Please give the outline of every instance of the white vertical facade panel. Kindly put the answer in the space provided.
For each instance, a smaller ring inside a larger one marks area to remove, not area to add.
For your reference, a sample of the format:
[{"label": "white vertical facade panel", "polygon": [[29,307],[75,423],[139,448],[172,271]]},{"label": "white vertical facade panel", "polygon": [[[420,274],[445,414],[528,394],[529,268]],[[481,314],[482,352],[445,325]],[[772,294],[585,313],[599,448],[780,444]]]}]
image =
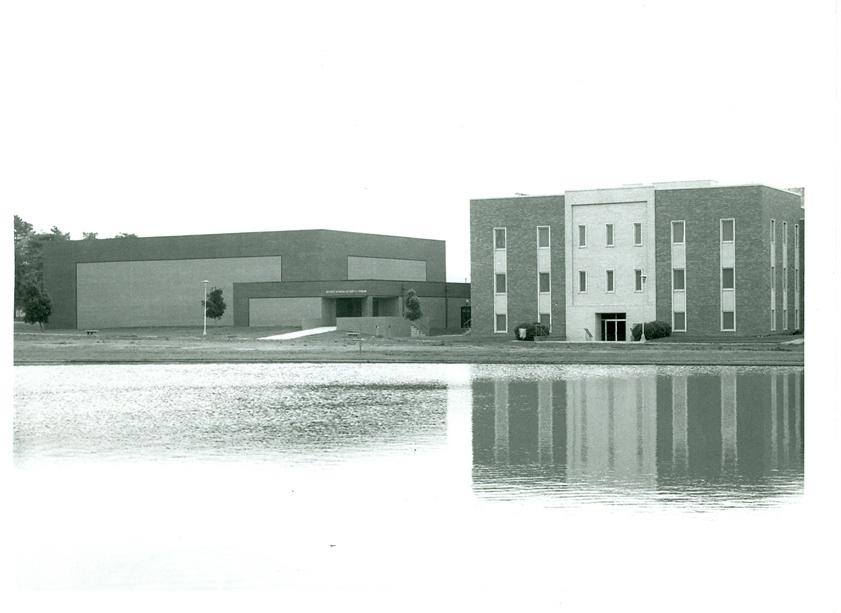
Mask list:
[{"label": "white vertical facade panel", "polygon": [[[687,289],[689,271],[686,270],[686,243],[688,239],[687,229],[685,220],[672,220],[674,221],[683,221],[683,243],[674,243],[674,231],[670,227],[671,257],[671,274],[670,283],[672,298],[672,328],[675,329],[675,313],[684,313],[684,326],[683,331],[689,331],[689,323],[686,311],[687,297]],[[684,269],[684,290],[674,290],[674,269]]]},{"label": "white vertical facade panel", "polygon": [[[492,230],[493,234],[492,237],[494,248],[494,278],[492,282],[494,294],[494,312],[493,329],[495,333],[501,333],[506,332],[510,325],[508,321],[507,297],[509,282],[507,271],[507,249],[508,241],[506,228],[497,227]],[[506,274],[505,293],[496,293],[496,274]],[[496,231],[502,229],[505,233],[505,248],[496,248]],[[506,330],[497,330],[497,325],[496,323],[497,315],[506,315]]]},{"label": "white vertical facade panel", "polygon": [[721,243],[721,267],[735,267],[735,243]]},{"label": "white vertical facade panel", "polygon": [[735,290],[722,290],[721,295],[721,303],[722,311],[735,311],[736,304],[735,299]]},{"label": "white vertical facade panel", "polygon": [[686,255],[685,243],[681,244],[672,244],[672,267],[680,269],[686,267]]},{"label": "white vertical facade panel", "polygon": [[549,245],[545,247],[539,246],[539,225],[536,229],[535,239],[538,276],[541,273],[546,273],[550,275],[550,292],[541,292],[538,277],[538,291],[537,302],[538,306],[537,319],[539,322],[541,314],[548,314],[550,323],[550,331],[552,326],[551,305],[551,293],[553,290],[551,283],[551,265],[550,250],[552,239],[551,232],[551,228],[548,229],[549,237]]}]

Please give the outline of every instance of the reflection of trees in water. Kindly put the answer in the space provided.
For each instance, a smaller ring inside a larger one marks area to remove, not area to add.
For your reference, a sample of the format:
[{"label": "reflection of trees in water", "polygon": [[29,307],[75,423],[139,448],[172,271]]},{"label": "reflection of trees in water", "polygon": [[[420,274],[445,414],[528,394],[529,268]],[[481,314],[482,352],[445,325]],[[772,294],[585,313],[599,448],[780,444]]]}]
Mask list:
[{"label": "reflection of trees in water", "polygon": [[473,426],[474,482],[478,489],[501,490],[569,491],[573,487],[657,491],[676,494],[765,495],[802,489],[803,459],[803,371],[742,371],[724,367],[716,373],[585,378],[548,381],[478,380],[473,383]]}]

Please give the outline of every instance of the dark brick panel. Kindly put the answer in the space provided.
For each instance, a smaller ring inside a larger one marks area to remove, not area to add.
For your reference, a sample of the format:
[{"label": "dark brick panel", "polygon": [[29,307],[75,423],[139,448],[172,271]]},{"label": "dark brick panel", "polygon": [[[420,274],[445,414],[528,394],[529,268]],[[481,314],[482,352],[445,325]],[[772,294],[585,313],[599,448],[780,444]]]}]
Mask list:
[{"label": "dark brick panel", "polygon": [[470,227],[471,235],[471,282],[472,328],[475,335],[492,335],[494,330],[493,319],[494,282],[493,263],[493,227],[507,227],[508,307],[509,333],[517,323],[537,321],[537,226],[544,225],[550,226],[551,292],[552,336],[564,338],[565,332],[564,196],[542,196],[479,200],[471,201]]}]

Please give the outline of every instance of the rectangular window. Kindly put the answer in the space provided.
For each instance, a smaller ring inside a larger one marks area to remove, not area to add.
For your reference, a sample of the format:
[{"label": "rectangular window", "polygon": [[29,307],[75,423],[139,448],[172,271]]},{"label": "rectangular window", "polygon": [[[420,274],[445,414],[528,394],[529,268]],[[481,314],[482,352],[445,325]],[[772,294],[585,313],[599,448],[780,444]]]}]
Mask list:
[{"label": "rectangular window", "polygon": [[539,313],[539,323],[544,326],[548,329],[551,329],[551,317],[549,313]]},{"label": "rectangular window", "polygon": [[537,232],[538,248],[550,247],[550,230],[549,226],[537,226]]},{"label": "rectangular window", "polygon": [[771,219],[770,222],[770,239],[771,243],[775,243],[775,219]]},{"label": "rectangular window", "polygon": [[795,292],[799,293],[800,287],[799,279],[799,275],[797,274],[794,275],[795,285]]},{"label": "rectangular window", "polygon": [[673,331],[686,331],[686,312],[674,312],[673,317],[674,320]]},{"label": "rectangular window", "polygon": [[672,221],[672,240],[673,244],[683,244],[685,241],[685,221]]},{"label": "rectangular window", "polygon": [[783,330],[788,330],[788,309],[784,307],[783,312]]},{"label": "rectangular window", "polygon": [[606,270],[606,290],[609,294],[614,292],[614,270]]},{"label": "rectangular window", "polygon": [[495,320],[495,326],[496,324],[495,332],[507,332],[507,314],[497,314]]},{"label": "rectangular window", "polygon": [[495,249],[506,249],[506,228],[494,228],[495,244]]},{"label": "rectangular window", "polygon": [[735,219],[720,219],[720,238],[721,242],[729,243],[735,240]]},{"label": "rectangular window", "polygon": [[799,225],[795,223],[794,230],[794,238],[795,260],[795,268],[799,267],[799,261],[798,263],[799,253]]},{"label": "rectangular window", "polygon": [[734,267],[727,267],[722,269],[722,289],[728,290],[735,289]]},{"label": "rectangular window", "polygon": [[587,280],[586,271],[579,271],[579,292],[587,292]]},{"label": "rectangular window", "polygon": [[673,290],[681,291],[685,290],[685,269],[673,269]]},{"label": "rectangular window", "polygon": [[642,224],[638,222],[633,224],[634,232],[634,246],[642,246]]},{"label": "rectangular window", "polygon": [[495,293],[500,294],[506,293],[506,281],[507,281],[505,273],[495,273]]},{"label": "rectangular window", "polygon": [[635,269],[634,274],[635,272],[635,292],[641,292],[643,288],[642,273],[642,269]]},{"label": "rectangular window", "polygon": [[551,291],[550,284],[550,273],[539,273],[539,292],[544,293],[548,293]]},{"label": "rectangular window", "polygon": [[776,331],[776,312],[775,308],[771,308],[771,329],[772,331]]},{"label": "rectangular window", "polygon": [[722,311],[722,331],[735,331],[735,313],[732,311]]},{"label": "rectangular window", "polygon": [[613,224],[605,224],[605,231],[606,247],[614,247],[614,228]]},{"label": "rectangular window", "polygon": [[776,288],[775,277],[775,266],[771,266],[770,272],[771,276],[771,289],[773,292]]},{"label": "rectangular window", "polygon": [[783,231],[783,244],[785,245],[787,244],[788,236],[787,226],[787,222],[784,221],[782,225]]},{"label": "rectangular window", "polygon": [[578,225],[578,243],[579,247],[586,247],[586,225]]}]

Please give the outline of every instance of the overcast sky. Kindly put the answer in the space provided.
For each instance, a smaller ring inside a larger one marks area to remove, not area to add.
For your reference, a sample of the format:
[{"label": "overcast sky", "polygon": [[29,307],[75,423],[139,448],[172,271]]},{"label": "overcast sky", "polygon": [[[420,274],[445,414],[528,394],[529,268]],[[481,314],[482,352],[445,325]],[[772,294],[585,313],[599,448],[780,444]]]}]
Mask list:
[{"label": "overcast sky", "polygon": [[109,237],[120,232],[155,235],[321,228],[446,239],[449,280],[469,278],[469,199],[517,194],[555,194],[571,189],[656,181],[714,179],[724,183],[761,182],[779,187],[806,186],[810,206],[819,207],[830,201],[830,140],[835,81],[832,77],[834,2],[582,2],[560,3],[226,2],[14,2],[3,38],[8,90],[4,180],[7,206],[42,231],[54,225],[80,239],[83,230]]}]

